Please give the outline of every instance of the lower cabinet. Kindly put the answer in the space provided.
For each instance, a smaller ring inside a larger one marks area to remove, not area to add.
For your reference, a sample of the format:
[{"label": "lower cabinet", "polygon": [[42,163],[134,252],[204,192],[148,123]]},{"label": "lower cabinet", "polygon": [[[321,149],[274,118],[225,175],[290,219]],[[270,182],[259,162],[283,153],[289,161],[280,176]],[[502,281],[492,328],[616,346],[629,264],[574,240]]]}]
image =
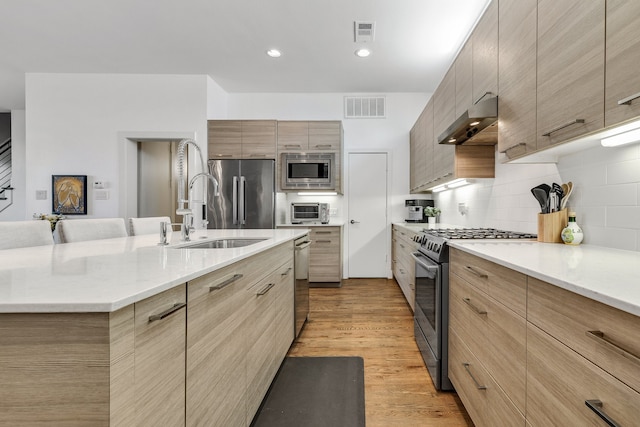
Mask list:
[{"label": "lower cabinet", "polygon": [[294,320],[293,243],[289,242],[188,283],[189,306],[187,324],[187,387],[186,398],[187,426],[248,426],[252,420],[294,338]]},{"label": "lower cabinet", "polygon": [[416,250],[416,243],[412,240],[417,233],[407,228],[396,225],[392,226],[392,267],[393,275],[398,283],[406,299],[412,310],[415,310],[415,262],[411,254]]},{"label": "lower cabinet", "polygon": [[141,301],[135,304],[135,345],[134,349],[135,361],[135,426],[185,426],[185,354],[186,288],[183,284]]},{"label": "lower cabinet", "polygon": [[476,426],[525,425],[529,427],[572,426],[637,425],[640,415],[640,318],[630,314],[451,247],[449,365],[450,378]]},{"label": "lower cabinet", "polygon": [[316,227],[310,226],[311,231],[310,236],[312,242],[310,247],[309,256],[309,282],[341,282],[342,278],[342,259],[341,240],[342,238],[341,227],[337,226],[322,226]]}]

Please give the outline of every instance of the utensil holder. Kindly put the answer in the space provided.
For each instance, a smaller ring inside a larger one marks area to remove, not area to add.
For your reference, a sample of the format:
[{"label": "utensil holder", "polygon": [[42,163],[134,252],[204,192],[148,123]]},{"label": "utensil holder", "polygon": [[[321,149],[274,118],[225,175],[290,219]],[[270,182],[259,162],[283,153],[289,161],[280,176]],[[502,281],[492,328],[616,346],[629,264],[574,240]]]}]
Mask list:
[{"label": "utensil holder", "polygon": [[568,217],[568,213],[566,208],[560,211],[547,214],[538,213],[538,228],[537,241],[551,243],[563,243],[561,236],[562,229],[567,225]]}]

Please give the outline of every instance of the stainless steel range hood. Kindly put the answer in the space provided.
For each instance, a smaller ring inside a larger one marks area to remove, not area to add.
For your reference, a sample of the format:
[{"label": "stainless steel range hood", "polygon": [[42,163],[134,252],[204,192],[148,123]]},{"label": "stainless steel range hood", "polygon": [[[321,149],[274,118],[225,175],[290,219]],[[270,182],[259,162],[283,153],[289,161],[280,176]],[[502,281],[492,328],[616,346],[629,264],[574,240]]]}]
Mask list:
[{"label": "stainless steel range hood", "polygon": [[438,143],[443,144],[458,145],[466,142],[470,143],[472,142],[483,145],[492,145],[497,143],[498,97],[493,97],[479,101],[468,109],[445,130],[438,138]]}]

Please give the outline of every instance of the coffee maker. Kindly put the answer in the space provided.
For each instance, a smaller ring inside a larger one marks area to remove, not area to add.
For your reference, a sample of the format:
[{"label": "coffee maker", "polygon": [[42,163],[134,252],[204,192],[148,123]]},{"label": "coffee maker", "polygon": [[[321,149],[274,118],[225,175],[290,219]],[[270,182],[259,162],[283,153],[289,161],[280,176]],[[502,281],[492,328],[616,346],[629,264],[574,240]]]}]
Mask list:
[{"label": "coffee maker", "polygon": [[405,199],[405,205],[406,213],[405,222],[419,223],[428,222],[424,216],[424,207],[430,206],[433,207],[434,205],[434,200],[416,199]]}]

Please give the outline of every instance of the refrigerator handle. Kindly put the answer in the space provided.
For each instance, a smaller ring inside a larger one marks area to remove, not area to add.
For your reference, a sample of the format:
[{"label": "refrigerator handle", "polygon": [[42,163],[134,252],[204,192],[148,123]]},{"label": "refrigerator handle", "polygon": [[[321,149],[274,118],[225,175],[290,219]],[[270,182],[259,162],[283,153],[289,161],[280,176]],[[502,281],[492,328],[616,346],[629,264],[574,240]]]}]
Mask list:
[{"label": "refrigerator handle", "polygon": [[246,205],[245,194],[246,180],[245,176],[240,176],[239,199],[239,221],[241,225],[246,225],[246,209],[245,211]]},{"label": "refrigerator handle", "polygon": [[233,224],[236,225],[238,224],[238,178],[237,176],[233,176],[233,180],[232,191],[233,193],[232,198],[233,196],[232,203],[232,214]]}]

